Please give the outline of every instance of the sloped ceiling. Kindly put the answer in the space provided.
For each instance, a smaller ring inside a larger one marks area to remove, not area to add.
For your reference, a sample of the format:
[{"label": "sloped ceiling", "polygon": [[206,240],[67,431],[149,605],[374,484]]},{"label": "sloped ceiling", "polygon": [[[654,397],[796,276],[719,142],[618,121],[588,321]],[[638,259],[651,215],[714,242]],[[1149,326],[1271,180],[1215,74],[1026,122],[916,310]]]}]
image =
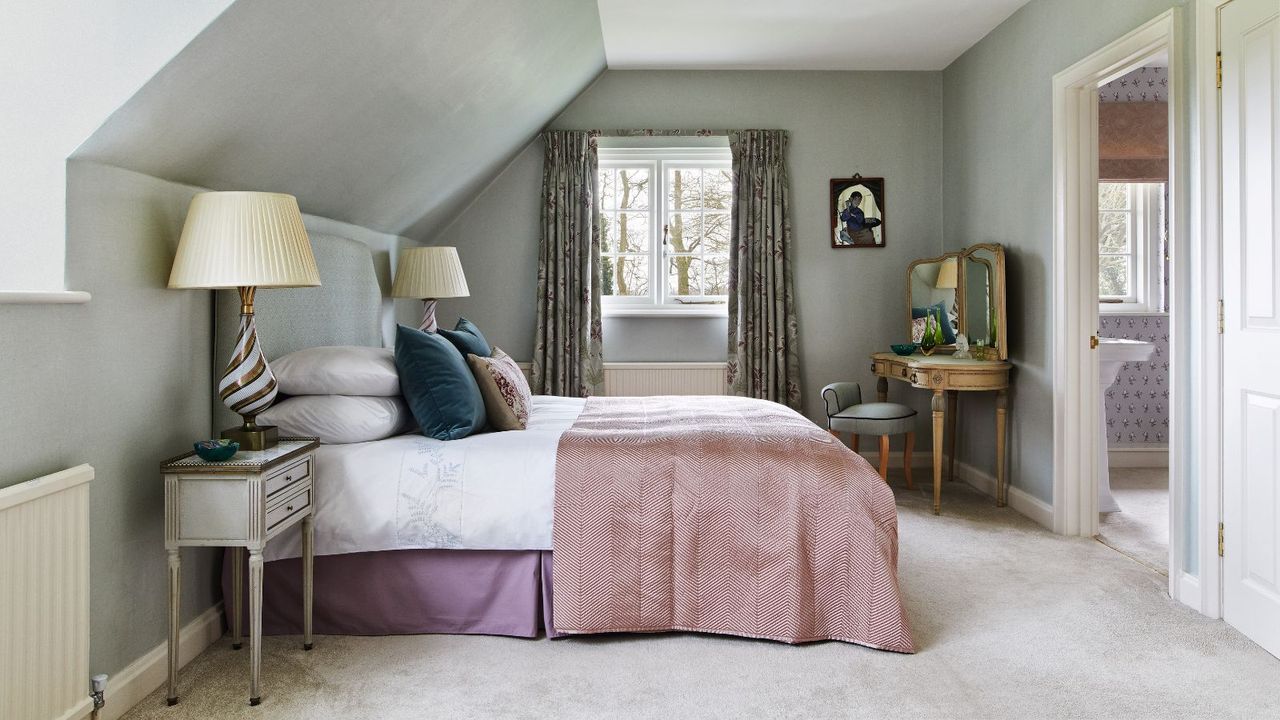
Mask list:
[{"label": "sloped ceiling", "polygon": [[74,155],[170,180],[218,189],[271,190],[295,194],[306,212],[427,241],[552,118],[604,69],[605,59],[596,0],[372,0],[318,3],[311,0],[238,0],[103,125]]}]

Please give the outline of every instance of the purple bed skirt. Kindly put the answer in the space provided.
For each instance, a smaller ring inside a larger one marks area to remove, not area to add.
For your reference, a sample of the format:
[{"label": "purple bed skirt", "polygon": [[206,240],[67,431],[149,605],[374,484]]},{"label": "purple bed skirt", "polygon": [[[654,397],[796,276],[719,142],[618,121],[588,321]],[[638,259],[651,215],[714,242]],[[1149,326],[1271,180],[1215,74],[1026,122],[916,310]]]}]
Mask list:
[{"label": "purple bed skirt", "polygon": [[[380,635],[433,633],[502,635],[519,637],[558,636],[552,628],[551,551],[425,550],[403,550],[316,556],[314,563],[313,627],[317,634]],[[264,563],[263,634],[302,634],[302,572],[300,559],[288,559]],[[231,570],[232,550],[224,552],[222,583],[224,599],[232,596]],[[244,570],[243,629],[248,629],[248,572]]]}]

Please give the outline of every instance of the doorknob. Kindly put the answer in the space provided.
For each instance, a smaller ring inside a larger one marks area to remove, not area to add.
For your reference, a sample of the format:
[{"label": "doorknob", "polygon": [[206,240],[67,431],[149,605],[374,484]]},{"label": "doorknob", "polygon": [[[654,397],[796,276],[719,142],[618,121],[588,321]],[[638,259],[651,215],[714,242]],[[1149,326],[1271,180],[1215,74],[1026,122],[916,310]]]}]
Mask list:
[{"label": "doorknob", "polygon": [[1099,345],[1099,339],[1095,334],[1090,337],[1090,349],[1096,349]]}]

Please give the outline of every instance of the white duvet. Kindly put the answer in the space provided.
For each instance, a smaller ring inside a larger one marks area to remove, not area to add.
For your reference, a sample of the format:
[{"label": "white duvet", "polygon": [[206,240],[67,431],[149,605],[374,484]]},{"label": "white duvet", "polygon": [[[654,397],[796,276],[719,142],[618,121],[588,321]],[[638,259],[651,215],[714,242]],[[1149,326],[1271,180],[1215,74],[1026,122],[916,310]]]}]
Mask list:
[{"label": "white duvet", "polygon": [[[320,446],[313,479],[315,510],[315,552],[319,555],[402,549],[470,549],[551,550],[556,450],[561,434],[571,426],[586,404],[582,399],[534,396],[527,430],[485,433],[453,441],[440,441],[414,433],[371,442]],[[301,537],[298,525],[269,542],[264,555],[269,560],[301,556]]]}]

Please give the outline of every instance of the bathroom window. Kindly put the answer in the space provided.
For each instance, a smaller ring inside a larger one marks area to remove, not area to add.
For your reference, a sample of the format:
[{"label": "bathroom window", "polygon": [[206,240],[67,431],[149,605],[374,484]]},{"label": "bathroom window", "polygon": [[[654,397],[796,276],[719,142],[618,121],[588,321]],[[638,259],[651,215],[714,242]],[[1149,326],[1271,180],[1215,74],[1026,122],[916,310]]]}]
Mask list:
[{"label": "bathroom window", "polygon": [[1099,221],[1098,225],[1099,259],[1098,292],[1101,312],[1139,312],[1160,311],[1162,304],[1164,228],[1165,224],[1165,183],[1141,183],[1101,182],[1099,186]]}]

